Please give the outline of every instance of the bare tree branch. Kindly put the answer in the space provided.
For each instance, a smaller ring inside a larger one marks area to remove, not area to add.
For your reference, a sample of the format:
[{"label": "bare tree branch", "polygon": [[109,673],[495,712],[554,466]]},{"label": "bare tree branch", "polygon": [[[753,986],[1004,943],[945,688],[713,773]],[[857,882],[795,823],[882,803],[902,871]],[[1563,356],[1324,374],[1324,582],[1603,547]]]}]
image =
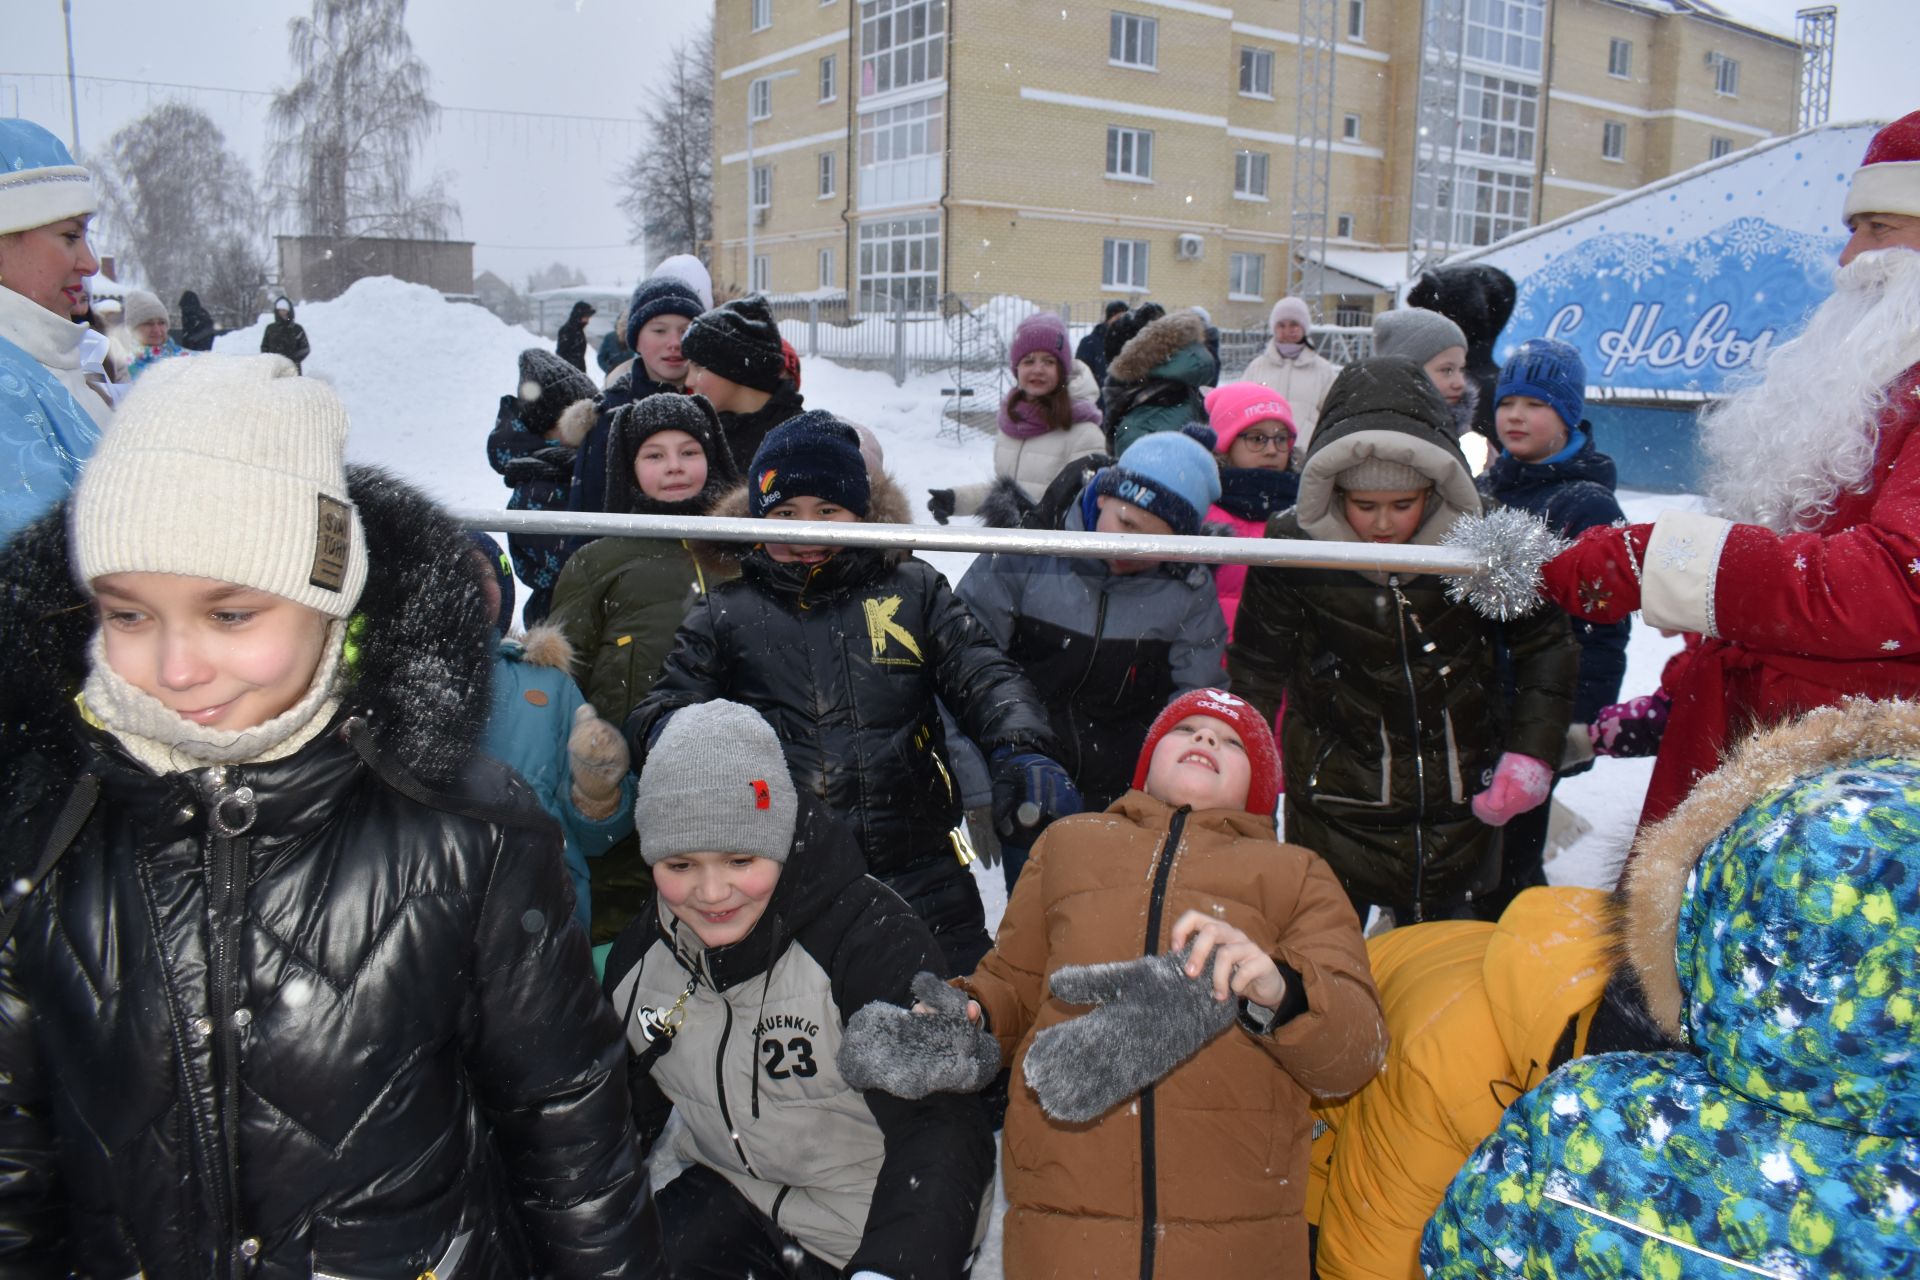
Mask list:
[{"label": "bare tree branch", "polygon": [[649,142],[625,165],[616,180],[620,206],[629,219],[630,240],[645,244],[652,258],[678,253],[704,254],[712,235],[714,53],[711,20],[702,33],[674,49],[671,75],[652,92],[641,113]]}]

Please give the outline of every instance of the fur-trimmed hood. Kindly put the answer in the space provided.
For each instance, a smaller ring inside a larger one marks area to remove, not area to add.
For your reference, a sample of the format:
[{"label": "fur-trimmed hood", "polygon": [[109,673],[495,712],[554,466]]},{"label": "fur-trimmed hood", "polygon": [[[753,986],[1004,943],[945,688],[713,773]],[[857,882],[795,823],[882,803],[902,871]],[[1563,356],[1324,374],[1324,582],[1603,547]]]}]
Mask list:
[{"label": "fur-trimmed hood", "polygon": [[1407,464],[1432,482],[1435,498],[1413,540],[1418,545],[1437,545],[1460,516],[1481,514],[1481,499],[1457,439],[1449,409],[1421,367],[1403,357],[1377,357],[1343,368],[1321,406],[1320,418],[1302,466],[1296,512],[1301,529],[1315,540],[1358,541],[1338,507],[1337,484],[1340,473],[1371,458]]},{"label": "fur-trimmed hood", "polygon": [[511,645],[519,661],[554,670],[570,675],[575,657],[575,649],[558,626],[540,622],[529,628],[523,634],[502,641],[503,652]]},{"label": "fur-trimmed hood", "polygon": [[1205,354],[1206,324],[1194,311],[1183,310],[1171,313],[1151,322],[1129,341],[1109,365],[1107,373],[1109,381],[1136,382],[1154,374],[1158,368],[1188,347],[1199,346]]},{"label": "fur-trimmed hood", "polygon": [[1720,1081],[1778,1110],[1830,1125],[1887,1135],[1920,1133],[1920,1035],[1907,1007],[1920,989],[1920,958],[1912,941],[1920,922],[1920,882],[1912,852],[1920,813],[1920,703],[1852,699],[1756,734],[1740,745],[1671,815],[1642,834],[1626,875],[1625,948],[1655,1021],[1670,1035],[1684,1036]]},{"label": "fur-trimmed hood", "polygon": [[[497,635],[478,587],[468,536],[423,492],[377,467],[348,466],[349,493],[366,534],[369,575],[355,615],[340,699],[342,713],[365,717],[375,751],[429,784],[445,787],[459,776],[481,737],[489,713],[491,671]],[[2,781],[32,755],[71,779],[83,768],[84,750],[73,698],[88,674],[87,648],[95,626],[93,606],[71,575],[65,502],[20,532],[0,553],[0,649],[9,655],[9,678],[0,684],[0,722],[9,727],[0,763]]]},{"label": "fur-trimmed hood", "polygon": [[[870,494],[869,511],[862,522],[876,524],[913,524],[911,508],[904,492],[886,471],[869,471]],[[757,545],[753,543],[695,539],[687,544],[702,568],[710,573],[732,574]],[[745,482],[724,492],[706,514],[718,518],[750,518]],[[897,563],[912,552],[902,549],[893,549],[886,552],[889,564]]]}]

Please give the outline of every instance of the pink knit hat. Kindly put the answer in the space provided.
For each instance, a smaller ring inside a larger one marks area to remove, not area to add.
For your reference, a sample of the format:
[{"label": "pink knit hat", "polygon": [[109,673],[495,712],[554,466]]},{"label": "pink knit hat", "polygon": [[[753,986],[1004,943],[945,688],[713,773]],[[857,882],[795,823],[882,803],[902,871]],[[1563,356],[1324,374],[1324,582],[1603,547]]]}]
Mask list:
[{"label": "pink knit hat", "polygon": [[1062,382],[1071,376],[1073,359],[1066,326],[1059,316],[1045,312],[1037,312],[1020,323],[1010,345],[1009,357],[1010,367],[1016,370],[1026,355],[1039,352],[1052,356],[1059,366]]},{"label": "pink knit hat", "polygon": [[1291,406],[1284,397],[1262,384],[1244,381],[1224,384],[1207,391],[1204,398],[1210,426],[1216,436],[1215,453],[1225,454],[1242,431],[1258,422],[1277,422],[1286,428],[1290,444],[1298,441]]}]

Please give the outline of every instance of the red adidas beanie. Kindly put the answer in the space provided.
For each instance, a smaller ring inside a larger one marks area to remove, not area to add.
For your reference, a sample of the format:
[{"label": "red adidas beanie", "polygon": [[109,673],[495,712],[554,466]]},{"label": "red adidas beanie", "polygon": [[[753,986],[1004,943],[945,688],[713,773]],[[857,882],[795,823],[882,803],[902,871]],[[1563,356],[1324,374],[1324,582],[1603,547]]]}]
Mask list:
[{"label": "red adidas beanie", "polygon": [[1139,756],[1132,785],[1135,789],[1144,790],[1153,752],[1166,733],[1190,715],[1212,716],[1232,726],[1242,739],[1251,768],[1246,811],[1259,816],[1271,816],[1276,808],[1282,783],[1282,770],[1278,750],[1271,731],[1256,708],[1245,700],[1219,689],[1209,688],[1186,692],[1173,700],[1152,722]]}]

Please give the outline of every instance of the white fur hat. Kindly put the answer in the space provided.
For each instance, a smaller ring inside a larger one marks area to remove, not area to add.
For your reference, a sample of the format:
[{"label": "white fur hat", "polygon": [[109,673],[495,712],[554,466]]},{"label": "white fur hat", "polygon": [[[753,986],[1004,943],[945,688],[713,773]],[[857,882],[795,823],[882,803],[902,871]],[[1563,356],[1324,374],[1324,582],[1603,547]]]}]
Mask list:
[{"label": "white fur hat", "polygon": [[73,569],[83,588],[102,575],[123,572],[169,573],[240,584],[290,599],[336,619],[350,615],[366,582],[367,564],[364,532],[348,494],[343,464],[349,416],[328,385],[296,374],[293,365],[280,356],[208,356],[163,361],[150,368],[118,408],[76,487],[70,511]]}]

